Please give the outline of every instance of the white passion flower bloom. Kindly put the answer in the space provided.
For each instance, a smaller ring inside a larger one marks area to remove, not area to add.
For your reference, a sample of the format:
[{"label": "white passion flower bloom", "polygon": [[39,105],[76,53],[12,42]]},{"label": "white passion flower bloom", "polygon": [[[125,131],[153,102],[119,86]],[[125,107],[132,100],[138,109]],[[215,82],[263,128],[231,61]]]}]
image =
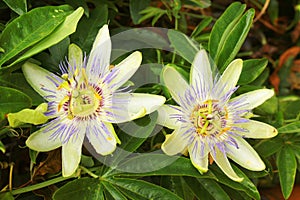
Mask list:
[{"label": "white passion flower bloom", "polygon": [[163,71],[163,76],[165,84],[172,96],[179,106],[168,105],[164,105],[158,109],[158,123],[171,129],[175,129],[173,133],[167,136],[162,146],[162,150],[168,155],[174,155],[188,150],[192,164],[197,168],[200,173],[204,173],[208,171],[208,163],[214,161],[228,177],[235,181],[242,181],[243,179],[236,174],[229,163],[228,157],[245,168],[254,171],[260,171],[265,169],[265,165],[259,156],[255,151],[243,138],[269,138],[277,135],[277,130],[273,127],[269,125],[258,121],[250,120],[248,116],[252,109],[258,106],[274,95],[273,90],[267,89],[261,89],[249,92],[233,98],[229,98],[237,89],[236,85],[242,70],[243,63],[241,59],[237,59],[231,62],[227,68],[221,76],[213,76],[210,63],[207,55],[204,50],[200,50],[197,54],[191,67],[190,78],[190,83],[187,83],[183,77],[173,68],[166,66]]},{"label": "white passion flower bloom", "polygon": [[118,138],[111,123],[120,123],[136,119],[154,111],[165,102],[165,98],[161,96],[146,94],[125,92],[126,88],[121,87],[136,71],[140,65],[142,60],[142,56],[140,52],[134,52],[119,64],[114,66],[110,65],[111,43],[108,26],[104,25],[99,31],[94,43],[88,59],[83,54],[80,48],[75,45],[70,45],[69,50],[69,57],[67,62],[60,65],[62,76],[60,77],[32,63],[25,63],[22,68],[26,79],[35,90],[48,101],[48,109],[45,115],[53,119],[47,123],[39,130],[30,135],[26,142],[27,146],[32,149],[38,151],[49,151],[62,146],[62,173],[65,177],[73,174],[77,168],[80,161],[82,146],[84,138],[90,143],[98,154],[105,155],[111,154],[116,149],[116,143],[120,143]]}]

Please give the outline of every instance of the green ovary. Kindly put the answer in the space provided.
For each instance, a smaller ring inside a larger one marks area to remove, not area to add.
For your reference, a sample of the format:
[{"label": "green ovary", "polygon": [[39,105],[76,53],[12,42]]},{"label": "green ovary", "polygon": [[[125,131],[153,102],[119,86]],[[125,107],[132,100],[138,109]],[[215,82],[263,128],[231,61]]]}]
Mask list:
[{"label": "green ovary", "polygon": [[99,106],[101,100],[101,96],[100,96],[91,88],[87,89],[79,90],[73,90],[70,102],[70,111],[72,115],[72,116],[83,117],[91,115],[94,113],[95,113]]}]

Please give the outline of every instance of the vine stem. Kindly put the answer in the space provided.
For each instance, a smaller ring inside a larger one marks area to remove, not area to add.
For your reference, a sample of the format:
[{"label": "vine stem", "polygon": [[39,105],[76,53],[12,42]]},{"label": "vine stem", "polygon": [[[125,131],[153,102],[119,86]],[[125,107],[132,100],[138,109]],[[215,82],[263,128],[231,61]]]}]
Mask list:
[{"label": "vine stem", "polygon": [[[41,188],[46,187],[50,185],[52,185],[59,182],[67,180],[71,178],[75,178],[77,176],[71,176],[69,177],[59,177],[49,180],[46,181],[41,183],[36,184],[22,188],[21,188],[14,190],[11,191],[11,194],[14,195],[20,194],[36,190]],[[5,192],[7,192],[6,190]]]}]

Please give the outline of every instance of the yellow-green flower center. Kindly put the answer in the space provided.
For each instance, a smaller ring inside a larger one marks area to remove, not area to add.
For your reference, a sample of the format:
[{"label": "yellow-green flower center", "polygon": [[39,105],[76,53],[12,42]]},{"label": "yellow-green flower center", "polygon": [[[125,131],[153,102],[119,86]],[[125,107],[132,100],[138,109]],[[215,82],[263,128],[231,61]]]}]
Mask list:
[{"label": "yellow-green flower center", "polygon": [[218,107],[217,100],[207,100],[201,104],[197,105],[194,109],[190,117],[190,118],[193,123],[195,128],[198,135],[206,136],[209,135],[213,135],[225,132],[229,128],[226,128],[227,121],[228,117],[228,113],[226,109],[227,108],[222,109]]},{"label": "yellow-green flower center", "polygon": [[58,105],[58,111],[60,111],[62,107],[64,111],[67,112],[67,116],[70,120],[76,117],[83,119],[87,119],[95,117],[100,111],[101,106],[103,102],[101,101],[103,100],[102,93],[102,89],[97,86],[93,86],[88,83],[88,81],[84,68],[80,71],[76,70],[73,77],[69,78],[67,74],[63,74],[62,77],[66,80],[57,88],[58,90],[65,89],[68,91],[67,95],[62,99]]},{"label": "yellow-green flower center", "polygon": [[93,88],[87,88],[89,89],[77,90],[76,89],[72,91],[70,102],[70,111],[73,116],[84,117],[92,114],[98,109],[101,98],[94,90]]}]

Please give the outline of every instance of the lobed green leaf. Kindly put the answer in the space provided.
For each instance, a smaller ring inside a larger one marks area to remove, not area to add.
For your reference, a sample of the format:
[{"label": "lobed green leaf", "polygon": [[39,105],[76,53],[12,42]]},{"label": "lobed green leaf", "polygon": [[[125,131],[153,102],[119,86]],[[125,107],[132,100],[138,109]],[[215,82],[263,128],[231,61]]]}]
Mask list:
[{"label": "lobed green leaf", "polygon": [[68,182],[68,183],[58,189],[53,195],[53,199],[56,200],[64,200],[68,199],[77,200],[81,200],[85,199],[92,200],[104,200],[103,191],[103,187],[100,183],[99,179],[89,178],[81,178],[76,180]]},{"label": "lobed green leaf", "polygon": [[164,188],[157,185],[140,180],[124,178],[116,178],[114,179],[109,179],[109,180],[112,184],[130,191],[138,195],[147,199],[160,199],[162,198],[175,200],[180,199],[180,200],[182,199],[170,191]]}]

